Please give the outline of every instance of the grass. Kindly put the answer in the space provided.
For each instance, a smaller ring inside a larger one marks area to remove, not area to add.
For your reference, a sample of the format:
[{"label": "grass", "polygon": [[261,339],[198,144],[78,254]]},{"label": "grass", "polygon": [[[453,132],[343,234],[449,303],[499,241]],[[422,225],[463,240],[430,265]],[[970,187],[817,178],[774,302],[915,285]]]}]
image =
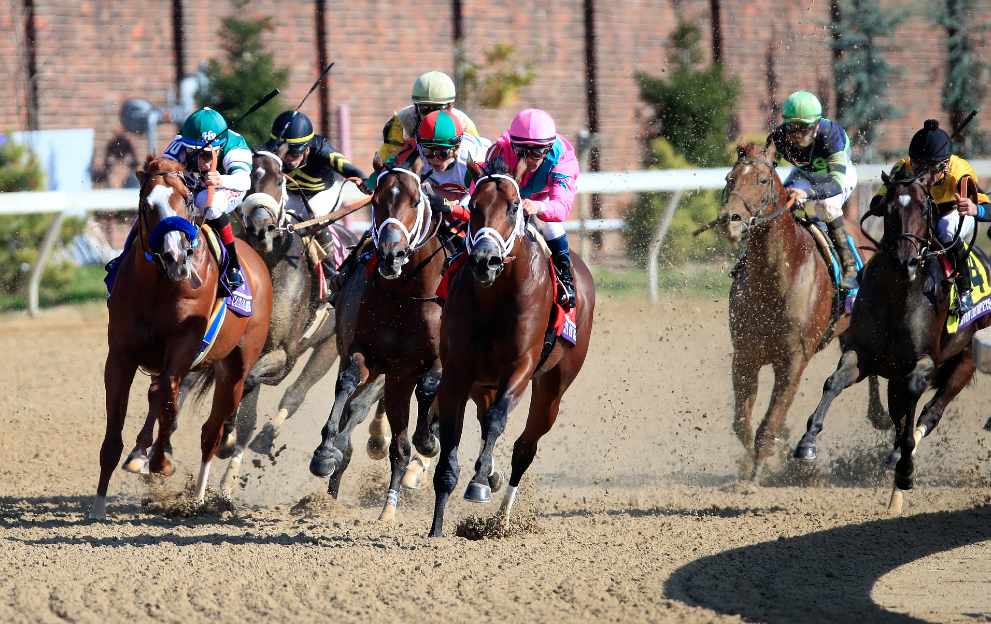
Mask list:
[{"label": "grass", "polygon": [[[669,298],[673,296],[691,299],[709,298],[715,296],[725,296],[729,291],[732,279],[728,277],[729,267],[724,268],[717,265],[689,265],[684,267],[670,268],[660,268],[658,272],[658,293],[660,298]],[[600,298],[611,298],[629,300],[645,300],[648,296],[647,271],[639,269],[622,270],[598,267],[591,267],[596,286],[597,294]]]},{"label": "grass", "polygon": [[[102,266],[94,265],[85,265],[78,268],[75,282],[67,287],[56,290],[41,288],[39,294],[39,308],[51,307],[59,305],[85,303],[96,301],[106,301],[107,291],[103,279],[106,273]],[[0,312],[23,310],[27,309],[27,297],[25,292],[15,294],[0,294]]]}]

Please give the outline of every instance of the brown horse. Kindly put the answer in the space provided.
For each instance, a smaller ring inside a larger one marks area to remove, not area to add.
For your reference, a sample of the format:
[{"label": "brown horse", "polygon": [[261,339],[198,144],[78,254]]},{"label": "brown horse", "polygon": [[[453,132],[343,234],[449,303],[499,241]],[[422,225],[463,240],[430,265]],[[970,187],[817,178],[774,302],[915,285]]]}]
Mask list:
[{"label": "brown horse", "polygon": [[[137,173],[141,186],[139,205],[139,235],[128,256],[122,260],[109,302],[108,353],[105,369],[107,408],[107,430],[100,454],[101,473],[90,517],[105,519],[108,483],[123,450],[122,433],[131,385],[138,366],[151,372],[148,415],[126,464],[167,476],[175,469],[165,452],[176,416],[180,383],[191,369],[205,335],[208,319],[217,302],[219,269],[206,244],[192,245],[198,234],[191,222],[192,195],[183,182],[181,165],[168,158],[149,159],[144,170]],[[237,241],[240,260],[253,296],[253,316],[242,317],[229,311],[212,346],[195,370],[210,368],[217,379],[211,414],[201,430],[201,463],[195,493],[196,500],[203,500],[211,461],[220,442],[223,423],[236,411],[247,375],[258,358],[265,341],[272,304],[272,287],[265,264],[243,241]],[[153,244],[151,236],[160,223],[167,227],[161,243]],[[153,453],[148,457],[156,419],[160,426]]]},{"label": "brown horse", "polygon": [[[933,183],[931,171],[914,177],[902,170],[895,179],[882,175],[887,191],[876,210],[884,217],[884,231],[878,255],[865,271],[862,288],[854,307],[847,338],[837,369],[825,382],[822,399],[808,422],[808,429],[795,450],[795,458],[814,459],[816,436],[822,429],[826,413],[833,399],[845,389],[872,373],[888,379],[888,404],[896,431],[895,452],[888,463],[895,463],[894,487],[889,506],[891,512],[900,513],[902,504],[902,491],[913,488],[914,451],[922,437],[930,434],[938,424],[946,407],[971,379],[976,369],[972,361],[972,338],[976,331],[991,325],[991,316],[984,316],[950,334],[944,331],[950,306],[949,281],[943,273],[939,257],[951,246],[937,242],[935,231],[939,217],[929,191]],[[916,426],[915,411],[921,395],[931,385],[937,392],[924,408]]]},{"label": "brown horse", "polygon": [[[412,444],[423,458],[434,457],[439,445],[429,426],[441,375],[439,352],[440,307],[435,303],[434,296],[441,278],[444,259],[441,216],[432,214],[426,194],[421,188],[419,175],[424,163],[418,158],[409,169],[397,166],[385,166],[377,158],[373,166],[379,175],[372,199],[372,236],[375,243],[375,265],[363,287],[354,335],[338,333],[338,343],[342,353],[341,371],[338,378],[334,406],[321,433],[323,439],[311,458],[310,471],[317,476],[327,476],[341,468],[345,450],[350,448],[350,435],[357,423],[354,418],[341,419],[351,397],[375,382],[380,375],[386,376],[383,401],[392,435],[390,447],[391,476],[389,489],[380,520],[394,520],[400,484],[417,489],[424,466],[412,466],[408,432],[410,400],[415,391],[418,407],[418,418]],[[408,467],[415,473],[404,479]],[[418,463],[428,464],[430,460],[417,458]]]},{"label": "brown horse", "polygon": [[540,245],[525,234],[519,185],[525,170],[524,161],[513,176],[500,158],[490,161],[486,175],[478,179],[472,196],[467,265],[453,277],[444,309],[441,331],[441,361],[445,370],[439,394],[441,451],[434,478],[436,501],[430,536],[442,537],[444,511],[448,498],[457,485],[459,470],[457,456],[468,398],[476,403],[482,427],[482,448],[464,498],[473,502],[488,503],[491,493],[489,478],[494,472],[493,453],[497,439],[505,429],[509,413],[516,407],[532,379],[532,395],[526,428],[514,446],[511,475],[500,513],[507,522],[520,480],[536,455],[538,440],[550,430],[556,419],[562,396],[580,372],[588,350],[595,303],[594,280],[579,256],[572,251],[577,301],[577,343],[567,347],[558,339],[545,358],[542,354],[556,291],[555,279]]},{"label": "brown horse", "polygon": [[[729,317],[733,351],[732,371],[735,400],[734,432],[751,456],[750,480],[759,481],[764,464],[774,452],[777,434],[796,395],[802,374],[812,357],[838,335],[842,335],[849,323],[849,314],[834,320],[837,299],[829,269],[818,250],[812,235],[790,213],[785,190],[774,169],[775,148],[741,142],[738,148],[738,160],[727,177],[726,199],[718,218],[723,235],[734,245],[749,231],[746,262],[737,273],[730,292]],[[775,381],[767,412],[755,435],[752,431],[751,418],[757,395],[759,370],[766,365],[773,366]],[[891,426],[880,400],[877,377],[871,377],[868,419],[880,430]],[[867,244],[855,223],[847,219],[847,232],[853,232],[858,247]]]}]

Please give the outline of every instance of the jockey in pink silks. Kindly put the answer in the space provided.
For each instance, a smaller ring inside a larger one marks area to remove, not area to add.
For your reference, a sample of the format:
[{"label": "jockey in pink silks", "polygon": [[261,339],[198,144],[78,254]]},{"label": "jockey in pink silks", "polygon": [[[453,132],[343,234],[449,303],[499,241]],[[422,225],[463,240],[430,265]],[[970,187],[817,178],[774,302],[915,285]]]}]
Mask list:
[{"label": "jockey in pink silks", "polygon": [[568,241],[562,222],[569,216],[576,195],[579,163],[573,146],[556,131],[556,124],[547,112],[537,109],[526,109],[519,113],[513,121],[508,132],[503,133],[489,150],[485,160],[490,161],[497,156],[503,158],[511,170],[515,170],[520,160],[525,158],[526,168],[520,188],[524,213],[528,215],[536,215],[535,227],[545,239],[551,251],[553,264],[559,279],[558,303],[567,309],[574,308],[576,304]]}]

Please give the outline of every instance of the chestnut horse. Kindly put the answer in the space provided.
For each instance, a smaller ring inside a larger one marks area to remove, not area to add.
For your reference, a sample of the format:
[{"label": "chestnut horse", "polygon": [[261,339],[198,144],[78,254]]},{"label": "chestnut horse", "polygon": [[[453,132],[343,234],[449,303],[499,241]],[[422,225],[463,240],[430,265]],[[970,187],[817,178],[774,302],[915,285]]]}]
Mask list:
[{"label": "chestnut horse", "polygon": [[[191,244],[199,238],[191,221],[192,195],[183,182],[181,165],[168,158],[150,159],[137,175],[141,185],[139,204],[139,236],[122,262],[109,301],[108,354],[105,369],[107,428],[100,454],[101,473],[90,517],[105,519],[107,486],[123,450],[122,432],[127,410],[129,391],[139,365],[153,374],[148,396],[149,412],[126,464],[169,476],[175,468],[164,452],[176,417],[180,384],[191,369],[205,335],[208,320],[217,302],[219,269],[206,244]],[[238,241],[238,254],[253,297],[253,315],[245,318],[228,311],[214,344],[195,370],[211,368],[216,380],[211,413],[201,432],[201,463],[194,497],[203,501],[211,461],[220,442],[224,422],[237,410],[247,375],[258,358],[265,341],[272,305],[272,289],[267,267],[245,242]],[[153,453],[148,458],[156,419],[160,426]]]},{"label": "chestnut horse", "polygon": [[471,398],[477,407],[482,427],[482,448],[464,498],[472,502],[486,503],[490,501],[494,446],[506,427],[509,413],[516,407],[532,379],[532,396],[525,430],[515,443],[512,459],[512,472],[501,509],[504,522],[508,519],[520,480],[535,456],[539,439],[550,430],[558,414],[561,398],[581,370],[588,350],[595,303],[594,282],[585,264],[573,250],[572,257],[577,299],[577,344],[570,346],[557,339],[546,358],[542,357],[544,339],[553,309],[557,283],[540,245],[525,233],[520,185],[525,169],[524,161],[513,176],[500,157],[489,163],[486,174],[478,178],[473,192],[466,266],[452,278],[443,313],[440,347],[444,372],[439,393],[440,455],[434,478],[436,501],[430,536],[441,537],[445,506],[458,481],[459,469],[457,457],[467,400]]},{"label": "chestnut horse", "polygon": [[[838,335],[842,335],[849,323],[848,314],[834,320],[836,293],[829,269],[818,250],[812,235],[791,214],[785,190],[775,171],[775,147],[741,141],[738,147],[738,160],[727,177],[726,199],[717,219],[723,235],[734,245],[749,231],[745,265],[737,273],[730,292],[729,319],[733,349],[732,374],[735,399],[734,432],[751,456],[750,480],[759,481],[764,464],[774,452],[777,434],[795,397],[803,372],[812,357]],[[767,364],[773,367],[775,380],[767,412],[755,435],[752,431],[751,418],[757,395],[759,370]],[[890,422],[880,401],[877,378],[871,377],[868,418],[877,429],[890,428]],[[858,247],[868,243],[854,222],[846,220],[848,231],[853,233]]]},{"label": "chestnut horse", "polygon": [[[338,343],[342,353],[341,371],[338,377],[334,406],[321,433],[322,440],[312,457],[310,471],[317,476],[328,476],[340,468],[354,427],[358,424],[354,418],[342,419],[342,414],[351,397],[385,375],[383,403],[392,434],[390,448],[391,478],[380,520],[394,520],[400,485],[417,490],[423,472],[438,449],[437,438],[429,430],[441,374],[439,350],[440,307],[435,303],[434,296],[440,281],[445,257],[441,216],[432,214],[427,196],[420,185],[421,159],[417,159],[409,169],[398,166],[384,165],[376,158],[374,168],[379,175],[372,199],[372,236],[375,243],[374,266],[361,291],[360,307],[353,336],[338,334]],[[411,442],[421,456],[411,463],[410,439],[408,435],[410,400],[415,391],[418,408],[417,426]]]},{"label": "chestnut horse", "polygon": [[[935,233],[939,215],[929,192],[934,180],[929,172],[913,177],[903,170],[894,179],[882,174],[887,193],[875,210],[884,216],[884,232],[877,257],[866,269],[860,293],[855,303],[849,329],[837,370],[825,381],[822,399],[808,422],[808,429],[795,450],[795,458],[814,459],[816,449],[815,441],[832,400],[845,389],[869,375],[879,375],[888,379],[888,404],[896,431],[895,452],[889,462],[896,459],[894,483],[889,509],[893,514],[901,511],[903,491],[913,487],[914,451],[922,437],[930,434],[938,424],[946,407],[971,379],[976,369],[972,361],[972,338],[976,331],[991,325],[991,316],[984,316],[951,334],[943,333],[950,305],[949,288],[939,258],[951,245],[943,245],[936,240]],[[916,426],[915,413],[920,396],[932,385],[937,392],[925,406]]]}]

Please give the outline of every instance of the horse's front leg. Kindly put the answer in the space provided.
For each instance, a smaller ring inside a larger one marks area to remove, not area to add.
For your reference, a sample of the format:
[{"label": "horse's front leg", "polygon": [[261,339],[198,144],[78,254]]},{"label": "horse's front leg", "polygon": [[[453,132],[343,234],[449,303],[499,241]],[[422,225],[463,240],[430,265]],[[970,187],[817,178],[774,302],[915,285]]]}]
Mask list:
[{"label": "horse's front leg", "polygon": [[891,418],[888,412],[885,408],[881,400],[879,379],[877,375],[869,375],[868,380],[869,392],[868,419],[874,428],[878,430],[889,430],[893,425]]},{"label": "horse's front leg", "polygon": [[751,423],[752,414],[758,391],[758,375],[761,367],[759,363],[744,360],[738,348],[733,353],[732,368],[732,378],[734,393],[734,421],[733,426],[734,432],[748,454],[750,459],[754,459],[754,438]]},{"label": "horse's front leg", "polygon": [[105,379],[107,414],[107,422],[105,436],[100,453],[100,462],[101,470],[96,495],[89,514],[89,518],[106,519],[106,497],[110,479],[122,453],[123,448],[122,431],[126,415],[130,388],[138,365],[127,358],[116,348],[111,346],[105,366]]},{"label": "horse's front leg", "polygon": [[423,476],[429,468],[431,459],[436,457],[439,451],[439,440],[431,431],[431,415],[436,414],[436,399],[439,388],[441,372],[440,362],[436,361],[431,368],[418,377],[415,393],[418,410],[417,424],[412,439],[416,452],[411,459],[405,476],[402,482],[403,487],[411,489],[419,489]]},{"label": "horse's front leg", "polygon": [[439,435],[441,449],[433,480],[435,492],[435,509],[429,537],[442,537],[444,516],[447,501],[457,485],[459,470],[457,455],[463,427],[464,414],[472,383],[471,379],[460,379],[454,374],[448,374],[442,377],[438,395],[439,411]]},{"label": "horse's front leg", "polygon": [[841,392],[861,379],[862,375],[858,362],[858,354],[849,343],[841,356],[837,370],[824,382],[823,395],[816,409],[808,420],[807,431],[799,442],[793,455],[796,459],[811,460],[816,458],[816,437],[822,430],[825,417],[831,403]]},{"label": "horse's front leg", "polygon": [[898,445],[902,454],[895,466],[894,486],[889,504],[889,513],[900,514],[902,506],[902,491],[913,488],[914,461],[913,457],[915,446],[924,433],[915,429],[915,413],[919,399],[928,386],[935,369],[935,364],[928,355],[919,360],[913,370],[897,385],[894,380],[889,381],[889,407],[892,411],[893,419],[897,417],[900,423],[898,427],[899,435]]},{"label": "horse's front leg", "polygon": [[378,372],[369,369],[364,355],[359,351],[351,356],[347,366],[340,373],[337,380],[334,404],[327,421],[321,432],[321,443],[314,452],[310,464],[311,473],[320,477],[326,477],[333,473],[344,456],[334,443],[340,428],[341,417],[351,397],[361,388],[378,377]]},{"label": "horse's front leg", "polygon": [[491,499],[491,486],[488,478],[494,473],[493,454],[498,437],[503,433],[508,421],[508,415],[518,404],[529,382],[532,369],[532,362],[528,356],[515,362],[505,375],[497,392],[495,401],[485,412],[482,422],[482,448],[475,464],[475,473],[465,492],[465,500],[478,503],[488,503]]},{"label": "horse's front leg", "polygon": [[[149,420],[157,417],[158,427],[158,435],[154,445],[154,449],[148,463],[148,469],[152,473],[170,476],[175,472],[174,464],[166,452],[178,412],[180,383],[182,379],[173,369],[168,369],[153,380],[149,388]],[[143,444],[142,436],[146,433],[151,434],[148,422],[139,436],[138,443]]]},{"label": "horse's front leg", "polygon": [[[250,373],[244,385],[243,396],[233,417],[235,422],[234,427],[236,433],[234,442],[230,445],[232,449],[229,462],[220,484],[221,492],[228,497],[232,495],[243,459],[244,451],[257,423],[257,405],[261,384]],[[222,459],[227,459],[221,453],[225,445],[230,418],[224,425],[224,434],[216,456]]]},{"label": "horse's front leg", "polygon": [[773,453],[777,442],[777,434],[786,417],[796,395],[802,374],[808,362],[800,349],[793,349],[773,363],[775,381],[767,413],[756,433],[755,460],[751,477],[752,482],[759,482],[764,464]]},{"label": "horse's front leg", "polygon": [[390,483],[385,504],[379,518],[382,521],[394,521],[400,486],[410,458],[411,448],[408,432],[410,401],[415,385],[412,381],[397,375],[387,375],[385,385],[385,393],[383,399],[392,435],[389,454],[391,469]]},{"label": "horse's front leg", "polygon": [[[342,459],[331,476],[328,483],[328,493],[336,499],[338,495],[341,481],[345,471],[349,465],[353,454],[353,446],[351,440],[355,428],[363,422],[367,417],[372,405],[378,400],[379,410],[384,415],[384,404],[381,400],[385,383],[385,377],[381,375],[373,381],[366,384],[361,391],[350,400],[342,417],[344,421],[337,436],[332,445],[342,453]],[[388,440],[384,445],[387,453],[388,445]]]}]

